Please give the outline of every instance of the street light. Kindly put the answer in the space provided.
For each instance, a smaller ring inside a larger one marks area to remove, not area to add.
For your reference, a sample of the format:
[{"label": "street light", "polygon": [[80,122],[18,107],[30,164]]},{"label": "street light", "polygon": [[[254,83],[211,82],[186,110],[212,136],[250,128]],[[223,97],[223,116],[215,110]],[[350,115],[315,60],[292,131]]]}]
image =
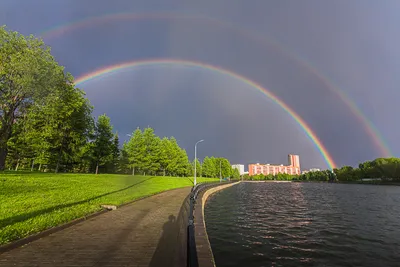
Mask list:
[{"label": "street light", "polygon": [[196,142],[195,147],[195,154],[194,167],[195,165],[194,174],[194,185],[195,187],[197,183],[196,178],[196,173],[197,157],[197,144],[204,141],[205,140],[200,140]]}]

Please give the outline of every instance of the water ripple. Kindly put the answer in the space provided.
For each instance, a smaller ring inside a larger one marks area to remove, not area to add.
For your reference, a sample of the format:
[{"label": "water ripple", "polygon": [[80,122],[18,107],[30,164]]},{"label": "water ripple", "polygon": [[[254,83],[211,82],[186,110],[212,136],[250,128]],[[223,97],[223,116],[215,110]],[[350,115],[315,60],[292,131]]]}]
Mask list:
[{"label": "water ripple", "polygon": [[400,266],[400,192],[400,187],[354,185],[281,183],[242,183],[237,186],[226,189],[212,196],[208,202],[205,211],[207,229],[217,266],[321,266]]}]

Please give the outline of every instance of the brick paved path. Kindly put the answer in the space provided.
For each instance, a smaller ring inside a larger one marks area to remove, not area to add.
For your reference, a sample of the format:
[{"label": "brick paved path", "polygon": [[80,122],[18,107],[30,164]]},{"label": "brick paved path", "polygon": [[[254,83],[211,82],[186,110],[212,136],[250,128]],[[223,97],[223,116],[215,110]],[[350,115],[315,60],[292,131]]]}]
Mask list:
[{"label": "brick paved path", "polygon": [[156,195],[130,204],[80,223],[50,235],[19,248],[0,254],[0,266],[25,266],[29,267],[40,266],[53,266],[57,267],[70,266],[149,266],[153,267],[160,266],[185,266],[186,258],[186,230],[184,226],[187,221],[187,206],[181,205],[190,192],[190,188],[181,188]]}]

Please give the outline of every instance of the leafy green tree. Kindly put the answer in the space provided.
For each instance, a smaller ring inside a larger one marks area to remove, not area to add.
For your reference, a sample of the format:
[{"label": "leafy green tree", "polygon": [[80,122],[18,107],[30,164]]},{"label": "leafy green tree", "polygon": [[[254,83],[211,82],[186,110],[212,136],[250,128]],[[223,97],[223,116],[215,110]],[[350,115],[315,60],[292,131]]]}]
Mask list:
[{"label": "leafy green tree", "polygon": [[174,176],[179,175],[180,171],[181,158],[182,154],[181,149],[178,144],[175,138],[171,137],[169,140],[170,142],[170,146],[168,154],[168,163],[167,168],[168,174]]},{"label": "leafy green tree", "polygon": [[202,166],[199,160],[199,159],[196,158],[196,161],[193,161],[192,164],[193,171],[194,171],[194,167],[195,165],[193,164],[196,164],[196,173],[197,177],[202,177]]},{"label": "leafy green tree", "polygon": [[212,158],[206,157],[205,157],[203,161],[202,168],[202,172],[203,176],[208,177],[217,177],[217,172],[215,166],[215,158],[211,157]]},{"label": "leafy green tree", "polygon": [[237,179],[241,178],[240,177],[240,173],[238,169],[237,168],[233,168],[232,171],[232,178]]},{"label": "leafy green tree", "polygon": [[[55,171],[58,171],[60,164],[63,164],[65,170],[73,170],[73,165],[80,164],[84,155],[83,152],[93,128],[93,121],[91,115],[92,108],[85,97],[83,92],[69,84],[63,84],[50,95],[42,99],[42,103],[36,103],[26,108],[24,118],[14,124],[14,136],[10,139],[14,141],[8,144],[12,151],[25,151],[24,157],[34,161],[39,164],[46,164],[54,166]],[[24,131],[17,131],[18,124],[23,124]],[[24,141],[24,145],[17,144]]]},{"label": "leafy green tree", "polygon": [[222,178],[232,177],[231,176],[233,171],[230,163],[228,159],[224,158],[219,158],[220,163],[221,161],[221,166]]},{"label": "leafy green tree", "polygon": [[144,155],[142,159],[143,166],[142,166],[144,173],[152,174],[155,175],[160,169],[161,144],[160,146],[161,141],[159,137],[154,134],[154,130],[149,127],[144,129],[143,136],[145,151]]},{"label": "leafy green tree", "polygon": [[129,172],[130,166],[129,160],[128,143],[126,142],[125,141],[119,154],[118,168],[116,172],[125,174]]},{"label": "leafy green tree", "polygon": [[190,172],[189,171],[191,168],[190,162],[187,155],[186,151],[183,149],[179,149],[178,155],[177,174],[180,176],[188,176]]},{"label": "leafy green tree", "polygon": [[138,127],[134,132],[129,141],[127,144],[127,152],[129,156],[129,160],[130,166],[132,169],[132,175],[141,171],[142,171],[143,167],[143,159],[145,156],[146,151],[143,134],[141,130]]},{"label": "leafy green tree", "polygon": [[107,171],[110,172],[114,173],[118,172],[119,166],[120,155],[119,142],[119,138],[118,133],[115,133],[112,139],[112,145],[111,150],[112,150],[111,154],[111,158],[109,162],[107,167]]},{"label": "leafy green tree", "polygon": [[170,155],[171,145],[170,140],[166,137],[165,137],[160,140],[160,157],[159,161],[160,165],[160,169],[165,177],[166,173],[167,175],[167,170],[169,163],[170,159]]},{"label": "leafy green tree", "polygon": [[57,88],[67,83],[72,83],[72,76],[64,73],[64,69],[57,63],[51,55],[49,47],[46,47],[42,41],[31,36],[26,37],[16,32],[11,31],[7,31],[5,27],[0,27],[0,122],[0,170],[4,170],[6,159],[8,152],[8,142],[13,135],[13,126],[18,120],[23,119],[27,108],[34,104],[39,103],[49,95]]},{"label": "leafy green tree", "polygon": [[93,161],[93,165],[95,165],[95,173],[98,174],[99,168],[110,163],[113,157],[113,138],[114,136],[110,118],[104,114],[99,116],[96,125],[94,138],[92,151]]}]

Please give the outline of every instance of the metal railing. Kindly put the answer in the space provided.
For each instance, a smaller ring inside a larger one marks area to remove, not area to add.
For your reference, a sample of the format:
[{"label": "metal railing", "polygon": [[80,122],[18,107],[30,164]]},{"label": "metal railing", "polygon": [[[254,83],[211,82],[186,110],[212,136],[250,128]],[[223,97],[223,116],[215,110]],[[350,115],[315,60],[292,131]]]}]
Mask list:
[{"label": "metal railing", "polygon": [[198,184],[192,188],[189,199],[189,214],[187,230],[187,267],[198,267],[198,260],[196,246],[195,238],[194,225],[194,208],[199,190],[199,187],[203,184]]},{"label": "metal railing", "polygon": [[198,184],[192,188],[189,199],[189,214],[187,230],[187,267],[199,267],[196,245],[195,237],[194,216],[194,208],[196,203],[197,197],[199,193],[210,187],[212,187],[220,184],[220,182],[214,182],[210,183],[204,183]]}]

